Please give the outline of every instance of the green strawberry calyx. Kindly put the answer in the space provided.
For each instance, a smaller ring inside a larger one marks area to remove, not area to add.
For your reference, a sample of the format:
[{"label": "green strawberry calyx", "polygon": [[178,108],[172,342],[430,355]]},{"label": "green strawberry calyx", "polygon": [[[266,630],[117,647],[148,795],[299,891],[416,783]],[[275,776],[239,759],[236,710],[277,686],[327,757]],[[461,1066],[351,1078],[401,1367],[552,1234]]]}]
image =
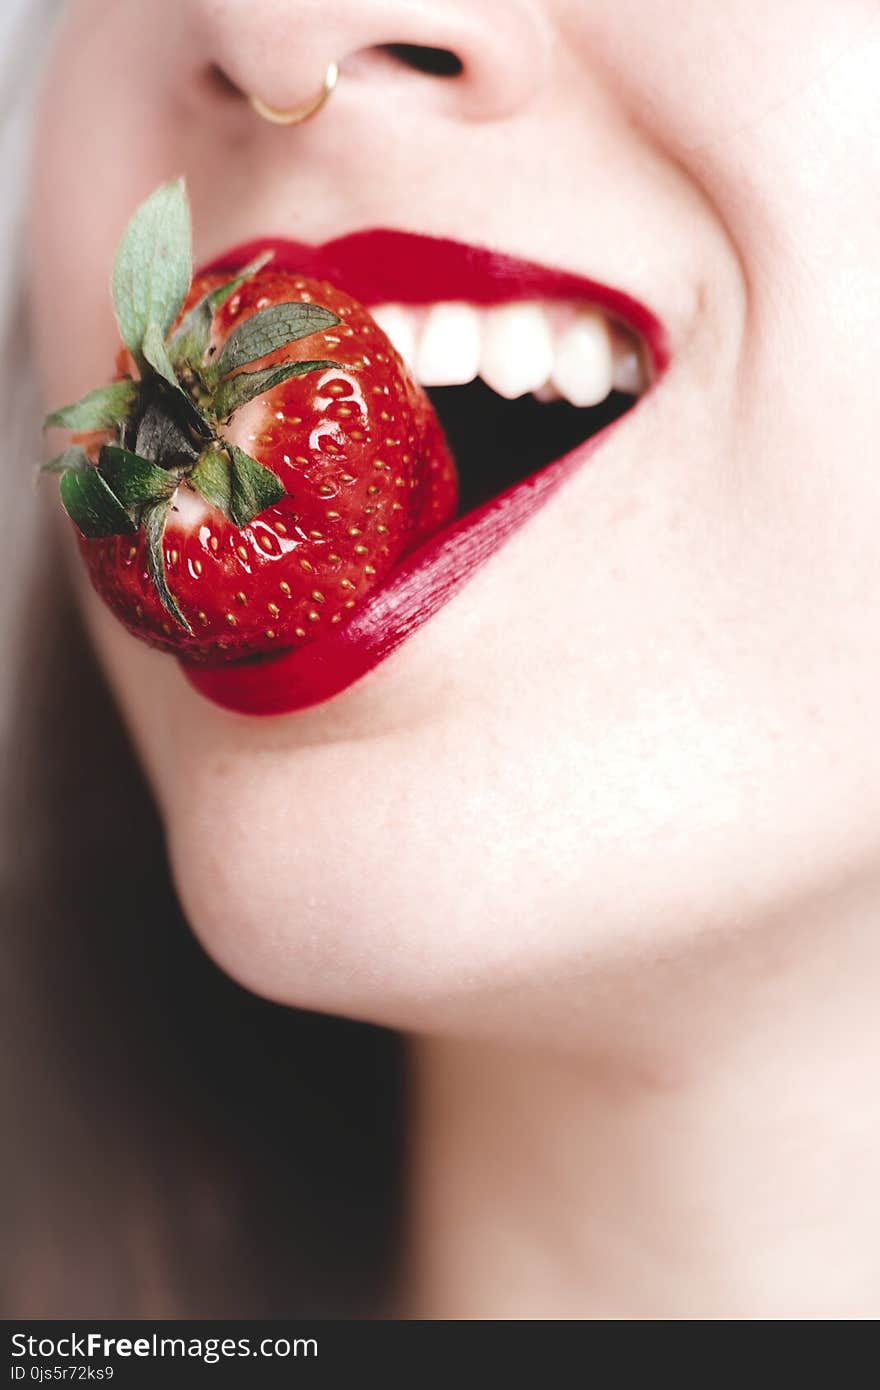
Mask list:
[{"label": "green strawberry calyx", "polygon": [[113,302],[120,333],[139,374],[111,382],[47,416],[43,428],[59,427],[78,433],[111,432],[116,442],[102,445],[95,464],[81,445],[71,445],[42,469],[60,475],[60,496],[66,511],[86,539],[144,532],[149,573],[163,607],[186,631],[192,631],[169,588],[164,568],[163,528],[177,487],[185,482],[240,528],[286,494],[278,475],[221,436],[221,428],[242,405],[291,378],[338,365],[328,360],[299,360],[246,370],[275,350],[340,323],[338,316],[314,302],[280,303],[258,310],[238,324],[217,352],[210,344],[214,316],[232,295],[271,260],[272,251],[264,252],[228,281],[203,296],[178,321],[193,278],[191,216],[183,178],[159,187],[135,212],[119,244],[112,279]]}]

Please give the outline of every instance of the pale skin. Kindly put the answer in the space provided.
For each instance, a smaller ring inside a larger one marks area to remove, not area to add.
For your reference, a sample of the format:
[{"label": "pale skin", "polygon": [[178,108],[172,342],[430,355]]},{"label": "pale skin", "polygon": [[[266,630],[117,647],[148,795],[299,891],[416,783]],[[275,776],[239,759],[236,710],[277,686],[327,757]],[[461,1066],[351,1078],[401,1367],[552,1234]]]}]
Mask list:
[{"label": "pale skin", "polygon": [[[383,1022],[411,1034],[415,1067],[409,1234],[399,1313],[431,1317],[876,1317],[880,1311],[879,1103],[880,641],[876,371],[880,277],[880,11],[871,0],[517,0],[515,4],[392,0],[156,0],[149,5],[74,0],[52,59],[34,164],[31,237],[34,316],[46,404],[71,399],[107,377],[116,339],[106,287],[114,246],[135,204],[163,179],[186,173],[201,257],[265,231],[318,240],[378,224],[457,237],[577,271],[642,298],[667,324],[673,355],[667,378],[586,467],[410,643],[365,682],[323,708],[262,722],[228,714],[200,700],[171,661],[142,647],[83,589],[88,626],[161,808],[181,901],[204,947],[243,984],[284,1002]],[[306,99],[332,57],[344,73],[326,111],[308,127],[282,133],[196,77],[216,61],[240,87],[282,107]],[[391,40],[452,48],[466,64],[459,86],[393,68],[368,51]]]}]

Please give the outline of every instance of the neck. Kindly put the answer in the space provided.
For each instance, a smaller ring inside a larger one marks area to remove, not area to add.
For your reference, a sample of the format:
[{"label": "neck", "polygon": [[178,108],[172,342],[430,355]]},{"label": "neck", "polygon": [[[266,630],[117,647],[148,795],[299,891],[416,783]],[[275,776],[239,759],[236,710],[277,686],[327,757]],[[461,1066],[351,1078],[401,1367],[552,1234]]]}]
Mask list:
[{"label": "neck", "polygon": [[[723,1319],[875,1318],[880,1314],[880,1204],[875,1193],[880,1162],[880,1108],[876,1100],[880,1036],[878,931],[862,920],[788,935],[783,949],[738,945],[701,980],[708,963],[665,967],[651,997],[637,987],[640,1027],[626,1028],[627,990],[617,996],[625,1034],[640,1039],[635,1053],[589,1040],[576,1050],[433,1038],[412,1039],[413,1096],[412,1196],[405,1316],[434,1318]],[[665,1007],[667,1024],[649,1046],[645,1018]]]}]

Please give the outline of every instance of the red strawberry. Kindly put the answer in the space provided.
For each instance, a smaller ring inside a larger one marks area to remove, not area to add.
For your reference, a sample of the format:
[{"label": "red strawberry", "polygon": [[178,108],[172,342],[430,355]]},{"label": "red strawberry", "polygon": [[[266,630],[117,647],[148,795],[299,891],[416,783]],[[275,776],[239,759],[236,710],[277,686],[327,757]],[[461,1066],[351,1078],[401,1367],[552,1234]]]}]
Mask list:
[{"label": "red strawberry", "polygon": [[47,423],[78,431],[80,441],[46,467],[61,474],[61,499],[79,529],[81,549],[96,589],[129,630],[153,645],[198,661],[231,660],[312,642],[344,620],[407,552],[451,518],[458,498],[455,471],[434,412],[392,345],[361,305],[332,285],[273,270],[264,256],[230,281],[220,273],[191,278],[189,211],[181,182],[160,188],[135,214],[119,248],[113,286],[117,316],[126,348],[119,379],[48,417]]}]

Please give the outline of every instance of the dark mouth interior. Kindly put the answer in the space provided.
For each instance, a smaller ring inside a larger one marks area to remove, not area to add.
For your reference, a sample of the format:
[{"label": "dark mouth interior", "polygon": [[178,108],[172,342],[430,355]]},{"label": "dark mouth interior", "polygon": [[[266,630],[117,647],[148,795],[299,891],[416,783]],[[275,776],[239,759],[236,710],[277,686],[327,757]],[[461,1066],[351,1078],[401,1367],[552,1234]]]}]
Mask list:
[{"label": "dark mouth interior", "polygon": [[634,404],[635,397],[614,391],[601,404],[591,408],[578,408],[563,400],[544,403],[529,394],[512,401],[503,398],[478,379],[464,386],[430,388],[426,391],[437,413],[459,471],[461,514],[469,511],[557,459],[621,416]]}]

